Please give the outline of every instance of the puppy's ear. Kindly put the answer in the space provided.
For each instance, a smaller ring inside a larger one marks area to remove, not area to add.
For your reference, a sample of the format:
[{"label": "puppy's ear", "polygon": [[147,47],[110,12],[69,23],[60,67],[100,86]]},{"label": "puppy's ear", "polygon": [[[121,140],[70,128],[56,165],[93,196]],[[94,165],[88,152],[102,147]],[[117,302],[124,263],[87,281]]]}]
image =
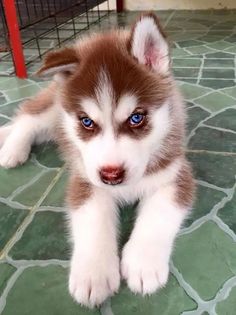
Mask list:
[{"label": "puppy's ear", "polygon": [[75,72],[79,65],[79,59],[76,53],[76,50],[72,47],[68,47],[50,52],[45,56],[44,61],[42,67],[34,74],[41,77],[45,77],[57,75],[56,77],[62,79],[69,76]]},{"label": "puppy's ear", "polygon": [[148,13],[140,16],[140,17],[134,25],[131,32],[130,49],[132,55],[136,58],[139,63],[143,64],[152,69],[160,73],[165,74],[169,71],[170,58],[169,57],[169,49],[166,37],[160,25],[158,18],[152,13]]}]

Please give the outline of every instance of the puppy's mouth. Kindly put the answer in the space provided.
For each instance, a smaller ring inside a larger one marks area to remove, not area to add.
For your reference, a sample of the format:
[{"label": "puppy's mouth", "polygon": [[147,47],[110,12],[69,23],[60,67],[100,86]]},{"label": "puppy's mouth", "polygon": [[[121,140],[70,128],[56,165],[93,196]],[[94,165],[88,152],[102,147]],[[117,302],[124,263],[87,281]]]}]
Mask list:
[{"label": "puppy's mouth", "polygon": [[114,180],[116,179],[111,180],[105,179],[103,177],[102,181],[103,183],[109,185],[113,186],[121,184],[123,181],[123,179],[118,179]]}]

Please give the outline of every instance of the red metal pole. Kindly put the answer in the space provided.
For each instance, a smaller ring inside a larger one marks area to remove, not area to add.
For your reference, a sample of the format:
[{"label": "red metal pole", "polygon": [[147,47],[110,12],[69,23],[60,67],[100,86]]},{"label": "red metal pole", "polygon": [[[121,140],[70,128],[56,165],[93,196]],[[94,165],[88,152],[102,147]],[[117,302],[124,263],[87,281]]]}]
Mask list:
[{"label": "red metal pole", "polygon": [[12,50],[16,74],[19,78],[26,78],[27,74],[24,57],[19,28],[16,9],[14,0],[3,0],[5,14],[9,33],[9,37]]},{"label": "red metal pole", "polygon": [[116,4],[117,12],[122,12],[124,8],[123,4],[123,0],[116,0]]}]

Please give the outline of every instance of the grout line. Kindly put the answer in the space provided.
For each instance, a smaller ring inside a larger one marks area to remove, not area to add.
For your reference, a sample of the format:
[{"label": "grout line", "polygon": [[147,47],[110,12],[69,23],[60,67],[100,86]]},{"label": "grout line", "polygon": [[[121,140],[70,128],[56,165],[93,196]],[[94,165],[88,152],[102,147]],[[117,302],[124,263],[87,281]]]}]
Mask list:
[{"label": "grout line", "polygon": [[65,212],[67,211],[66,207],[60,207],[54,206],[56,207],[48,206],[41,206],[43,207],[39,207],[37,211],[38,212],[50,211],[53,212]]},{"label": "grout line", "polygon": [[236,182],[235,184],[232,188],[228,190],[227,194],[228,195],[224,197],[216,204],[213,207],[209,212],[209,213],[204,216],[203,216],[196,220],[188,227],[181,229],[180,234],[179,232],[180,237],[182,235],[188,234],[196,230],[202,225],[210,220],[214,222],[227,234],[235,241],[236,241],[236,236],[234,232],[229,228],[229,226],[224,223],[217,215],[218,211],[224,207],[226,203],[227,203],[232,200],[236,187]]},{"label": "grout line", "polygon": [[236,241],[236,235],[234,231],[230,229],[230,227],[219,218],[217,214],[212,220],[217,224],[219,228],[232,238],[234,241],[235,243]]},{"label": "grout line", "polygon": [[27,227],[32,221],[34,217],[35,213],[37,209],[43,201],[54,186],[61,176],[64,171],[65,167],[62,167],[55,176],[41,197],[35,205],[31,208],[30,212],[25,218],[16,231],[11,238],[7,243],[0,253],[0,259],[2,259],[6,256],[17,241],[19,241]]},{"label": "grout line", "polygon": [[207,127],[208,128],[217,130],[230,133],[235,134],[236,134],[236,131],[229,129],[224,128],[210,125],[208,125],[204,123],[203,122],[203,126]]},{"label": "grout line", "polygon": [[197,291],[194,290],[191,285],[186,282],[183,277],[183,276],[175,266],[172,260],[170,263],[170,268],[171,272],[176,278],[181,287],[184,289],[188,296],[194,300],[198,305],[199,306],[203,304],[204,302],[198,294]]},{"label": "grout line", "polygon": [[213,184],[211,184],[205,181],[201,180],[197,180],[198,184],[202,186],[210,188],[216,190],[224,192],[226,195],[230,195],[231,192],[233,188],[225,188],[219,187]]},{"label": "grout line", "polygon": [[[171,68],[176,69],[190,69],[188,68],[195,69],[200,69],[201,67],[204,68],[203,67],[202,63],[199,68],[199,66],[175,66],[175,65]],[[205,67],[204,69],[209,70],[217,70],[215,69],[224,70],[234,70],[234,67]],[[207,78],[203,77],[202,79],[211,79],[218,80],[216,79],[234,80],[234,78]],[[200,58],[189,58],[187,59],[196,60],[200,60]],[[203,56],[201,59],[201,61],[208,60]],[[181,59],[186,60],[186,58],[179,58],[175,57],[177,58],[171,58],[174,59]],[[230,60],[232,60],[231,58]],[[197,84],[199,84],[198,82]]]},{"label": "grout line", "polygon": [[179,236],[189,234],[196,230],[204,224],[209,221],[214,219],[215,215],[215,214],[219,209],[223,208],[226,203],[232,198],[226,197],[224,197],[215,205],[213,207],[210,211],[210,212],[196,220],[188,227],[182,228],[179,233]]},{"label": "grout line", "polygon": [[61,168],[59,167],[49,167],[42,164],[38,161],[35,153],[31,153],[31,155],[30,162],[31,160],[33,164],[34,163],[37,166],[41,168],[49,171],[52,170],[52,171],[54,170],[58,170]]},{"label": "grout line", "polygon": [[[191,131],[186,139],[186,144],[188,144],[193,136],[194,136],[198,128],[199,128],[204,125],[204,122],[214,117],[219,114],[224,112],[230,108],[235,108],[235,105],[231,106],[228,106],[218,111],[212,113],[207,117],[199,122],[197,126],[193,129]],[[207,95],[210,94],[209,92]],[[195,98],[194,101],[196,100]],[[205,94],[204,96],[206,96]]]},{"label": "grout line", "polygon": [[0,202],[1,202],[12,208],[19,209],[24,209],[24,210],[30,207],[27,207],[18,202],[9,200],[5,198],[1,197],[0,198]]},{"label": "grout line", "polygon": [[196,150],[198,149],[194,150],[196,149],[186,149],[185,152],[190,153],[197,153],[201,154],[204,153],[216,155],[231,156],[236,156],[236,152],[227,152],[221,151],[223,152],[217,151],[201,150],[202,149]]},{"label": "grout line", "polygon": [[23,273],[24,269],[22,266],[21,268],[17,269],[14,273],[10,278],[8,281],[6,286],[0,298],[0,314],[1,314],[5,307],[6,303],[7,297],[10,291],[21,274]]},{"label": "grout line", "polygon": [[216,305],[220,302],[223,301],[228,298],[229,295],[231,291],[236,285],[236,276],[234,276],[226,281],[223,286],[217,293],[214,299],[213,314],[217,315],[215,309]]},{"label": "grout line", "polygon": [[167,19],[163,25],[163,28],[166,28],[168,24],[174,15],[176,11],[175,10],[171,13],[170,14]]},{"label": "grout line", "polygon": [[47,173],[47,171],[43,170],[36,175],[30,180],[25,184],[21,186],[20,186],[13,191],[10,196],[8,196],[7,200],[12,201],[13,201],[14,198],[23,191],[27,188],[29,187],[39,180],[40,180],[43,175]]},{"label": "grout line", "polygon": [[70,261],[68,260],[53,259],[41,260],[15,260],[8,256],[6,258],[6,263],[7,263],[15,267],[16,268],[25,268],[37,266],[44,267],[50,265],[59,265],[65,268],[69,267]]},{"label": "grout line", "polygon": [[100,308],[100,314],[103,315],[114,315],[113,310],[112,312],[111,302],[111,298],[108,298],[102,305]]},{"label": "grout line", "polygon": [[[208,77],[205,77],[201,79],[204,80],[214,80],[231,81],[235,81],[235,79],[233,78],[225,78],[221,77],[217,78]],[[176,81],[177,80],[186,79],[197,80],[198,76],[192,77],[188,76],[190,77],[179,76],[175,76]],[[197,69],[199,68],[197,67],[186,67],[186,69],[192,68]],[[220,92],[220,88],[219,90],[213,89],[211,90],[213,91]],[[198,83],[190,83],[195,85]],[[181,68],[183,67],[178,67]],[[232,88],[234,87],[233,85]],[[205,87],[208,88],[210,87]],[[229,88],[231,87],[226,87]],[[200,87],[202,87],[201,85]],[[174,67],[173,68],[174,70]]]}]

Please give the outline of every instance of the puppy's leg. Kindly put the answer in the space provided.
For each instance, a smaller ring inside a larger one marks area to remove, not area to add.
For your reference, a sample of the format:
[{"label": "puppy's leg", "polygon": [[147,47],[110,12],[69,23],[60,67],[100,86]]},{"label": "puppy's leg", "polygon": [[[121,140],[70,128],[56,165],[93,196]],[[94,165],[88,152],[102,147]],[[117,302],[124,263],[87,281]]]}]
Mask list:
[{"label": "puppy's leg", "polygon": [[[134,292],[143,294],[151,294],[157,289],[165,285],[168,279],[169,269],[169,262],[174,240],[184,218],[188,212],[186,204],[180,204],[178,195],[182,193],[176,182],[160,189],[151,196],[141,201],[138,217],[133,231],[129,240],[123,250],[121,267],[123,276],[127,281],[129,288]],[[192,190],[191,183],[189,183],[189,189]]]},{"label": "puppy's leg", "polygon": [[[117,217],[115,202],[109,194],[95,187],[89,197],[81,206],[76,209],[70,211],[70,218],[74,247],[71,262],[71,267],[69,281],[69,290],[71,294],[78,303],[91,307],[101,304],[107,297],[112,295],[118,290],[120,282],[119,265],[119,261],[117,245],[117,237],[116,233]],[[83,186],[80,186],[80,196],[83,190]]]},{"label": "puppy's leg", "polygon": [[28,100],[22,104],[18,115],[13,120],[11,124],[0,128],[0,143],[1,147],[0,152],[0,166],[8,168],[24,163],[27,159],[30,152],[31,146],[34,143],[39,143],[53,139],[58,117],[58,110],[53,103],[54,99],[54,92],[55,88],[52,85],[40,92],[34,99]]}]

